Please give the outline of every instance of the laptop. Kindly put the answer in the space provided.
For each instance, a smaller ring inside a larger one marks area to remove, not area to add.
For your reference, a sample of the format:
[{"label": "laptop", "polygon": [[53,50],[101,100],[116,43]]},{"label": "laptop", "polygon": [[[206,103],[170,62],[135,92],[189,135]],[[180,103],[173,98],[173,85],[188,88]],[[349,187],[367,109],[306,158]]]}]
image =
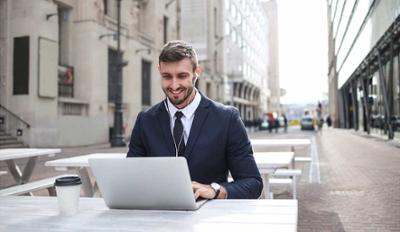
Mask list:
[{"label": "laptop", "polygon": [[88,160],[98,185],[101,194],[107,206],[112,209],[135,209],[158,210],[196,210],[207,201],[204,199],[196,201],[193,193],[191,181],[186,159],[183,157],[142,157],[138,158],[93,158]]}]

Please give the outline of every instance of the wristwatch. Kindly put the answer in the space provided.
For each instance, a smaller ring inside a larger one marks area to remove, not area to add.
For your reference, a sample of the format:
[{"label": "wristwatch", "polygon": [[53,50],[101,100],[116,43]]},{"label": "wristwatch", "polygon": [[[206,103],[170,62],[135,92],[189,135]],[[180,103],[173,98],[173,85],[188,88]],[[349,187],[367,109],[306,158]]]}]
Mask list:
[{"label": "wristwatch", "polygon": [[218,183],[212,182],[214,183],[210,183],[212,184],[210,185],[213,190],[215,191],[215,195],[213,199],[216,199],[218,196],[220,192],[221,188],[221,187]]}]

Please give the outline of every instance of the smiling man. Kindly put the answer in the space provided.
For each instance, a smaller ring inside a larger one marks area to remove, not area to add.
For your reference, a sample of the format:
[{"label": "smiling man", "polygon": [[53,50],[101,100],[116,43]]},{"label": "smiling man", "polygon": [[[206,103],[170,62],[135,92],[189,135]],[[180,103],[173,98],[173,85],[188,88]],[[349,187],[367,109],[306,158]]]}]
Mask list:
[{"label": "smiling man", "polygon": [[[158,69],[161,77],[161,86],[166,96],[165,100],[138,114],[132,133],[127,157],[166,156],[184,156],[187,160],[192,182],[193,191],[196,198],[218,199],[231,198],[244,199],[259,198],[262,188],[262,181],[254,159],[251,145],[237,109],[233,107],[220,104],[209,99],[203,95],[195,88],[195,84],[201,73],[201,69],[198,63],[196,52],[190,45],[183,41],[171,41],[164,46],[159,57],[159,65]],[[230,171],[234,181],[228,183],[227,178]]]}]

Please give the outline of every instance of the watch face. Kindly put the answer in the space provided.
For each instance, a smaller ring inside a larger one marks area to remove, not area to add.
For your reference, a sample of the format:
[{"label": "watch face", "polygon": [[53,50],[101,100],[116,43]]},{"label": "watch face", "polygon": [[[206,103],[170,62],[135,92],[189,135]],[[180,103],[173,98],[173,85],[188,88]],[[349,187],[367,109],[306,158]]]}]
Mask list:
[{"label": "watch face", "polygon": [[220,185],[216,183],[211,183],[211,187],[216,191],[220,189]]}]

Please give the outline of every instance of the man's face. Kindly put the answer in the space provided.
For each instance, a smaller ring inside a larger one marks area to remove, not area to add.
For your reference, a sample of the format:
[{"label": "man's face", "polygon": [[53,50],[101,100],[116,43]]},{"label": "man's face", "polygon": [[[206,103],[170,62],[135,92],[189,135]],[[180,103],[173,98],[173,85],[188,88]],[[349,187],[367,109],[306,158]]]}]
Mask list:
[{"label": "man's face", "polygon": [[194,89],[195,82],[197,78],[200,74],[200,69],[198,66],[193,73],[193,67],[190,60],[188,58],[182,59],[184,60],[173,62],[160,62],[159,66],[159,70],[161,77],[161,85],[164,92],[171,102],[178,108],[183,108],[189,104],[192,100],[195,94]]}]

